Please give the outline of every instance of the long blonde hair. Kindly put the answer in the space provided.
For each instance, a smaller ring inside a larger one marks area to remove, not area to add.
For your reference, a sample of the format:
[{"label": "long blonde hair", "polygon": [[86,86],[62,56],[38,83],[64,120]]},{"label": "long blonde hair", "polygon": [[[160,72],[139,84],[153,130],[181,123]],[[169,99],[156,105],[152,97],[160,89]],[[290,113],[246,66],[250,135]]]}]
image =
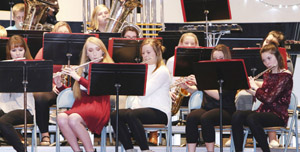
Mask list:
[{"label": "long blonde hair", "polygon": [[195,45],[198,46],[199,46],[199,42],[197,36],[193,33],[184,33],[181,37],[179,41],[178,46],[180,46],[183,42],[186,37],[189,36],[193,37],[195,40]]},{"label": "long blonde hair", "polygon": [[[81,64],[85,63],[89,61],[89,59],[87,55],[87,45],[88,43],[92,43],[100,47],[100,49],[104,52],[103,57],[102,63],[114,63],[112,59],[109,55],[107,50],[104,44],[99,38],[93,37],[89,37],[86,41],[82,50],[81,55],[80,64]],[[81,97],[81,93],[80,86],[78,81],[75,81],[74,85],[73,86],[73,91],[75,99],[80,99]],[[78,75],[81,76],[83,72],[83,68],[79,68],[77,72]]]},{"label": "long blonde hair", "polygon": [[97,5],[94,9],[92,14],[91,23],[91,28],[94,30],[98,30],[99,28],[99,22],[97,18],[98,16],[98,12],[103,9],[105,8],[109,11],[110,11],[105,5],[101,4],[99,5]]},{"label": "long blonde hair", "polygon": [[165,48],[162,44],[160,40],[151,38],[146,38],[148,39],[145,39],[142,43],[140,47],[140,53],[142,56],[142,50],[143,46],[148,44],[152,47],[155,52],[157,58],[156,67],[154,71],[152,72],[155,72],[161,65],[165,65],[164,64],[163,60],[162,55],[165,50]]},{"label": "long blonde hair", "polygon": [[73,33],[72,32],[71,28],[68,23],[63,21],[59,21],[58,24],[57,22],[51,32],[58,32],[58,29],[63,26],[65,26],[69,31],[69,33]]}]

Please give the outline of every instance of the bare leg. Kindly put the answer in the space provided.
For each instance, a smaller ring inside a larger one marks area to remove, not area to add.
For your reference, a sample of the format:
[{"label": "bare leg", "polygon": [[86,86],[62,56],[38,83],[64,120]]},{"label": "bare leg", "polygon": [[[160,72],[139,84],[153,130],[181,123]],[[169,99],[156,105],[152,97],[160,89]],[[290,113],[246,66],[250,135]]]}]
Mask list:
[{"label": "bare leg", "polygon": [[69,117],[66,113],[60,113],[57,117],[57,122],[59,126],[60,129],[70,145],[74,152],[75,151],[80,151],[80,148],[77,141],[77,138],[73,131],[69,125],[69,119],[68,121]]},{"label": "bare leg", "polygon": [[276,132],[272,131],[270,132],[268,132],[269,142],[271,142],[273,140],[279,141],[278,140],[276,137]]},{"label": "bare leg", "polygon": [[86,125],[84,121],[80,115],[76,113],[72,113],[74,114],[69,115],[69,125],[71,128],[73,132],[83,143],[84,147],[86,151],[94,151],[92,143],[89,135],[87,130],[86,129]]},{"label": "bare leg", "polygon": [[213,152],[214,150],[214,144],[216,143],[212,142],[208,143],[206,142],[205,144],[208,152]]},{"label": "bare leg", "polygon": [[189,143],[187,144],[188,148],[188,152],[195,152],[196,148],[196,143]]}]

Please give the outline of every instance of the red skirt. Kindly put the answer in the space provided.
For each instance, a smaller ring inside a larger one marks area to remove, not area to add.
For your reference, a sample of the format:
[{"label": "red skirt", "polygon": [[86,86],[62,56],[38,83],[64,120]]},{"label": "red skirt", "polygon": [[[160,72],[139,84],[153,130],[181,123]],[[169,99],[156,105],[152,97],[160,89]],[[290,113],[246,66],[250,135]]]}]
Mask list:
[{"label": "red skirt", "polygon": [[82,92],[82,96],[80,100],[75,100],[75,101],[71,109],[65,112],[65,113],[69,115],[73,113],[77,113],[78,114],[82,117],[90,131],[99,135],[101,132],[104,126],[108,123],[110,116],[110,96],[89,96],[85,93],[87,92]]}]

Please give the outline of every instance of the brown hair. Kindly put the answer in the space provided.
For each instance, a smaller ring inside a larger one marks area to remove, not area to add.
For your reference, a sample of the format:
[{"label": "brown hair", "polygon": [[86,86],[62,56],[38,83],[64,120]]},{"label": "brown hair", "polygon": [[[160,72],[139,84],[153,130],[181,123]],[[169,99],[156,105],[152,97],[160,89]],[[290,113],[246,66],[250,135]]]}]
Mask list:
[{"label": "brown hair", "polygon": [[165,65],[164,64],[163,60],[162,55],[165,50],[165,48],[162,44],[160,40],[151,38],[146,38],[148,39],[145,39],[142,43],[140,47],[140,54],[142,54],[142,49],[144,45],[148,45],[148,44],[152,47],[155,52],[157,58],[156,67],[154,71],[152,72],[155,72],[161,65]]},{"label": "brown hair", "polygon": [[58,24],[57,22],[51,32],[58,32],[58,29],[63,26],[66,26],[69,31],[69,33],[73,33],[72,32],[71,28],[68,23],[63,21],[59,21]]},{"label": "brown hair", "polygon": [[95,30],[98,30],[99,26],[99,23],[97,18],[98,16],[98,12],[104,8],[106,8],[109,12],[109,10],[105,5],[101,4],[99,5],[97,5],[94,9],[92,14],[91,23],[91,28]]},{"label": "brown hair", "polygon": [[270,43],[261,48],[260,53],[261,54],[267,52],[271,52],[269,53],[274,54],[278,62],[278,65],[279,69],[277,70],[283,69],[285,68],[283,59],[278,49],[277,45],[273,43]]},{"label": "brown hair", "polygon": [[121,33],[121,37],[124,37],[127,31],[132,31],[136,33],[137,37],[138,38],[139,38],[139,34],[137,29],[131,26],[127,26],[124,28],[123,29]]},{"label": "brown hair", "polygon": [[8,41],[6,45],[6,59],[12,59],[11,57],[10,50],[17,47],[22,47],[26,50],[25,51],[24,57],[27,59],[33,59],[31,55],[30,51],[26,42],[23,38],[24,37],[22,37],[18,35],[13,35]]},{"label": "brown hair", "polygon": [[193,33],[184,33],[181,37],[179,41],[178,46],[180,46],[183,42],[185,37],[190,36],[194,38],[195,40],[196,46],[199,46],[199,42],[197,36]]},{"label": "brown hair", "polygon": [[[87,45],[88,43],[92,43],[100,47],[100,50],[104,51],[103,58],[102,62],[105,63],[114,63],[112,59],[109,55],[107,50],[104,44],[99,38],[93,37],[89,37],[86,41],[83,47],[81,54],[80,64],[81,64],[85,63],[89,61],[89,58],[87,56]],[[81,92],[79,82],[76,81],[73,86],[73,90],[74,96],[76,99],[80,99],[81,97]],[[81,76],[83,72],[83,68],[79,68],[77,72],[78,75]]]},{"label": "brown hair", "polygon": [[224,59],[231,59],[231,53],[229,48],[227,48],[229,47],[223,44],[218,44],[218,45],[214,47],[211,53],[211,60],[213,60],[213,53],[216,51],[221,51],[224,55]]}]

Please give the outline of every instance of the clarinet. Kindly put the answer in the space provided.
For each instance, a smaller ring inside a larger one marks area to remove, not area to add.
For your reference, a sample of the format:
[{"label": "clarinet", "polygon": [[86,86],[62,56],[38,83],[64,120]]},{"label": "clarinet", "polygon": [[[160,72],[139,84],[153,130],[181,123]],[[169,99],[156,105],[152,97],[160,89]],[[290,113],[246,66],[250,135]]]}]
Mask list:
[{"label": "clarinet", "polygon": [[265,70],[258,74],[254,77],[253,78],[255,81],[257,79],[265,73],[269,71],[276,66],[273,66]]}]

